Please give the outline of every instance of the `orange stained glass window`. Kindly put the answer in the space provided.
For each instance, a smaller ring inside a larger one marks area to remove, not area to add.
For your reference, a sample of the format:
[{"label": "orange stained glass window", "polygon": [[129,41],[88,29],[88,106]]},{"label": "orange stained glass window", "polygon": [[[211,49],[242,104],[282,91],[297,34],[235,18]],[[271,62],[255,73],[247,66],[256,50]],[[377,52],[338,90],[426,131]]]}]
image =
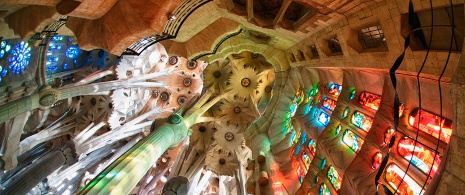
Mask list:
[{"label": "orange stained glass window", "polygon": [[378,110],[381,102],[381,98],[382,96],[374,94],[369,92],[364,91],[360,94],[359,98],[359,102],[360,104],[368,107],[376,111]]},{"label": "orange stained glass window", "polygon": [[356,110],[352,116],[351,121],[354,125],[367,132],[370,130],[374,119],[371,117],[365,114],[358,111],[357,112]]},{"label": "orange stained glass window", "polygon": [[[432,177],[434,176],[442,159],[441,155],[436,154],[436,152],[428,148],[422,144],[414,141],[412,138],[404,137],[399,141],[398,146],[398,154],[408,161],[409,161],[424,173],[428,174],[432,166],[432,169],[429,175]],[[434,166],[433,164],[434,161]]]},{"label": "orange stained glass window", "polygon": [[437,138],[446,143],[449,143],[452,132],[452,121],[448,119],[444,118],[430,112],[417,108],[410,113],[409,124],[413,127],[418,129]]},{"label": "orange stained glass window", "polygon": [[374,170],[379,168],[383,159],[382,154],[383,153],[377,152],[372,158],[372,169],[374,169]]},{"label": "orange stained glass window", "polygon": [[384,134],[384,141],[383,139],[384,144],[389,145],[392,137],[395,133],[395,130],[391,127],[389,127]]},{"label": "orange stained glass window", "polygon": [[[403,170],[395,164],[391,162],[387,167],[385,171],[385,179],[394,190],[397,190],[397,193],[401,195],[416,195],[423,194],[422,188],[409,174],[405,175],[405,174],[404,170]],[[402,184],[401,182],[403,177],[404,177]]]}]

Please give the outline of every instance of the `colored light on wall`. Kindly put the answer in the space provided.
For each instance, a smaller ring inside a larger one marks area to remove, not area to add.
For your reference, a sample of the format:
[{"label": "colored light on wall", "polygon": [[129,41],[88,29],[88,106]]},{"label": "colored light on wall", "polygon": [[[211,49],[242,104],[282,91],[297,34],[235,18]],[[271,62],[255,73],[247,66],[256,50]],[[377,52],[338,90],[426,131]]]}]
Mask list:
[{"label": "colored light on wall", "polygon": [[303,154],[302,157],[302,161],[303,161],[305,166],[306,166],[307,171],[310,165],[312,160],[308,154]]},{"label": "colored light on wall", "polygon": [[302,166],[298,166],[296,172],[299,178],[299,182],[302,183],[304,178],[305,178],[306,173],[307,172],[300,167]]},{"label": "colored light on wall", "polygon": [[421,109],[415,108],[410,114],[409,120],[409,124],[413,127],[418,129],[437,138],[440,138],[440,140],[449,143],[452,132],[452,121],[443,117],[443,118],[430,112]]},{"label": "colored light on wall", "polygon": [[342,178],[343,177],[340,177],[336,169],[332,166],[330,166],[328,171],[327,176],[333,186],[336,190],[336,191],[340,189],[341,188]]},{"label": "colored light on wall", "polygon": [[315,156],[316,152],[316,144],[314,140],[310,139],[309,144],[308,142],[308,147],[310,152],[310,156],[313,158]]},{"label": "colored light on wall", "polygon": [[331,83],[330,85],[329,83],[328,93],[335,96],[339,96],[341,92],[342,88],[342,86],[338,84]]},{"label": "colored light on wall", "polygon": [[336,101],[326,97],[324,97],[323,100],[323,107],[331,111],[335,111],[334,110],[336,106]]},{"label": "colored light on wall", "polygon": [[[385,178],[389,185],[396,190],[398,194],[407,195],[414,195],[423,194],[422,188],[420,186],[416,181],[412,179],[410,175],[407,174],[395,164],[393,163],[392,163],[387,166],[385,173]],[[402,180],[403,179],[403,183],[400,183]]]},{"label": "colored light on wall", "polygon": [[373,170],[378,169],[380,166],[383,159],[382,157],[382,153],[378,152],[372,157],[372,164],[371,166]]},{"label": "colored light on wall", "polygon": [[390,127],[387,129],[386,130],[384,134],[384,138],[383,143],[387,145],[389,145],[392,137],[395,133],[395,130],[391,127]]},{"label": "colored light on wall", "polygon": [[425,174],[428,174],[430,170],[430,166],[432,169],[429,175],[433,177],[437,171],[439,164],[441,163],[442,157],[436,154],[436,152],[428,148],[422,144],[414,141],[412,138],[404,137],[399,141],[398,146],[398,154],[408,161],[409,161]]},{"label": "colored light on wall", "polygon": [[289,109],[290,115],[290,117],[293,117],[295,114],[298,107],[299,106],[295,103],[291,104]]},{"label": "colored light on wall", "polygon": [[318,117],[318,121],[326,127],[329,123],[330,119],[330,115],[322,111],[322,113],[321,111]]},{"label": "colored light on wall", "polygon": [[354,99],[356,91],[355,89],[352,89],[349,96],[349,101],[353,99]]},{"label": "colored light on wall", "polygon": [[377,111],[379,108],[381,102],[381,98],[382,96],[374,94],[369,92],[364,91],[360,93],[359,99],[359,103],[364,106],[366,106],[372,109]]},{"label": "colored light on wall", "polygon": [[349,107],[346,107],[346,108],[343,113],[342,115],[342,119],[343,119],[347,117],[350,111]]},{"label": "colored light on wall", "polygon": [[327,185],[323,183],[320,187],[319,192],[320,190],[320,195],[331,195],[329,188],[326,186]]},{"label": "colored light on wall", "polygon": [[351,131],[348,128],[344,133],[343,137],[342,139],[345,144],[351,148],[351,149],[357,153],[358,153],[363,145],[364,141],[363,139],[356,134]]},{"label": "colored light on wall", "polygon": [[27,42],[21,41],[21,43],[17,44],[15,48],[13,49],[9,59],[9,67],[12,71],[14,74],[18,74],[26,69],[26,68],[29,64],[29,63],[31,56],[31,48],[29,47]]},{"label": "colored light on wall", "polygon": [[372,125],[374,119],[371,117],[356,110],[352,116],[351,120],[352,124],[353,124],[359,128],[367,132],[369,131]]}]

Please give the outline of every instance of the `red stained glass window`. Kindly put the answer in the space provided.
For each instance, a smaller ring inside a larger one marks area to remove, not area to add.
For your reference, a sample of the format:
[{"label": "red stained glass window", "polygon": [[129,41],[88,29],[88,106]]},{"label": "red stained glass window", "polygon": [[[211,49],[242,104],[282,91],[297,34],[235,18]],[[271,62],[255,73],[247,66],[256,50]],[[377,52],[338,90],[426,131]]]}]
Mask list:
[{"label": "red stained glass window", "polygon": [[387,145],[389,145],[392,137],[395,133],[395,130],[391,127],[389,127],[384,134],[384,138],[383,143]]},{"label": "red stained glass window", "polygon": [[378,152],[373,156],[372,161],[372,169],[374,169],[374,170],[379,168],[383,159],[382,157],[382,153]]},{"label": "red stained glass window", "polygon": [[381,102],[381,98],[382,96],[371,93],[364,91],[360,93],[359,99],[359,103],[364,106],[366,106],[372,109],[377,111],[379,108]]},{"label": "red stained glass window", "polygon": [[[414,195],[423,194],[422,189],[422,187],[410,176],[405,174],[404,170],[403,170],[395,164],[393,163],[392,163],[387,166],[385,173],[385,178],[386,180],[392,188],[397,189],[397,193],[403,195]],[[404,177],[402,184],[401,182],[403,177]]]},{"label": "red stained glass window", "polygon": [[323,99],[323,107],[331,111],[335,111],[334,110],[336,106],[336,101],[332,99],[325,97]]},{"label": "red stained glass window", "polygon": [[441,119],[441,117],[430,112],[421,109],[415,108],[410,114],[409,120],[409,124],[413,127],[425,132],[437,138],[440,137],[440,140],[449,143],[452,132],[452,121],[448,119],[444,118]]},{"label": "red stained glass window", "polygon": [[[436,152],[428,148],[422,144],[414,141],[412,138],[404,137],[399,141],[398,146],[398,154],[408,161],[409,161],[419,169],[426,174],[429,173],[431,166],[432,168],[430,175],[432,177],[434,176],[442,159],[442,157],[436,154]],[[434,161],[434,166],[433,164]]]}]

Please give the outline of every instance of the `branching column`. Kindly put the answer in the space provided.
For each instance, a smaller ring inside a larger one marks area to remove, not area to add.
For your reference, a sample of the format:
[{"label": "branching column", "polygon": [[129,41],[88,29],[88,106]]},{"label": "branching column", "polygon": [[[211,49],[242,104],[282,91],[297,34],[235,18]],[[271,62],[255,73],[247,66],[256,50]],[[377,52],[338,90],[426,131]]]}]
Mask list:
[{"label": "branching column", "polygon": [[127,152],[114,162],[97,176],[87,185],[80,190],[79,194],[128,194],[134,188],[144,175],[168,148],[176,146],[188,135],[188,131],[183,119],[180,115],[174,114],[169,118],[170,123],[167,123],[155,131],[139,142]]}]

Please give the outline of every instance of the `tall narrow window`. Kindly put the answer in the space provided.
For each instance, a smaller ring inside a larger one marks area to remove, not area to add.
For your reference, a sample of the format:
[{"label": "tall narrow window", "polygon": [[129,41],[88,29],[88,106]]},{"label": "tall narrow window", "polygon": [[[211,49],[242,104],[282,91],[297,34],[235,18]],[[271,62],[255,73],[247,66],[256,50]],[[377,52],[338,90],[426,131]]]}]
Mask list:
[{"label": "tall narrow window", "polygon": [[382,96],[378,95],[364,91],[360,93],[359,99],[359,103],[364,106],[366,106],[376,111],[378,110],[381,102],[381,97]]},{"label": "tall narrow window", "polygon": [[319,53],[315,45],[311,45],[313,46],[310,46],[311,53],[312,55],[311,59],[316,59],[320,58]]},{"label": "tall narrow window", "polygon": [[418,129],[437,138],[440,138],[440,140],[449,143],[452,132],[452,121],[448,119],[444,118],[427,111],[417,108],[410,113],[409,124],[413,127]]},{"label": "tall narrow window", "polygon": [[[422,188],[411,176],[407,174],[399,167],[396,164],[392,163],[387,166],[385,174],[385,178],[386,180],[393,189],[397,190],[398,194],[406,194],[411,195],[416,194],[414,195],[422,194]],[[404,181],[401,183],[402,179]]]},{"label": "tall narrow window", "polygon": [[302,161],[306,167],[307,171],[310,165],[312,160],[308,154],[304,153],[302,156]]},{"label": "tall narrow window", "polygon": [[328,86],[328,93],[337,97],[340,95],[342,88],[342,86],[338,84],[332,83],[331,82]]},{"label": "tall narrow window", "polygon": [[333,55],[340,55],[342,54],[342,50],[340,44],[340,43],[337,37],[335,37],[333,38],[328,40],[328,46],[330,50]]},{"label": "tall narrow window", "polygon": [[345,107],[347,108],[343,111],[342,118],[343,119],[347,117],[350,111],[349,107]]},{"label": "tall narrow window", "polygon": [[302,183],[304,178],[305,178],[306,172],[305,170],[300,167],[302,166],[298,166],[296,172],[299,178],[299,182]]},{"label": "tall narrow window", "polygon": [[353,99],[354,99],[356,91],[357,90],[353,89],[350,91],[349,100],[349,101]]},{"label": "tall narrow window", "polygon": [[336,190],[336,191],[340,189],[341,188],[342,178],[338,173],[334,166],[330,166],[330,167],[327,174],[328,178],[333,186]]},{"label": "tall narrow window", "polygon": [[327,109],[327,110],[334,111],[334,110],[336,106],[336,101],[332,99],[325,97],[323,99],[323,107]]},{"label": "tall narrow window", "polygon": [[434,151],[428,148],[422,144],[414,141],[412,138],[404,137],[399,141],[398,146],[398,154],[408,161],[409,161],[424,173],[427,174],[429,173],[431,166],[432,168],[431,173],[429,174],[432,178],[434,176],[442,159],[442,157]]},{"label": "tall narrow window", "polygon": [[348,129],[346,130],[345,131],[342,139],[345,144],[350,148],[357,153],[359,152],[364,142],[365,141],[361,138],[359,136]]},{"label": "tall narrow window", "polygon": [[365,114],[358,111],[355,111],[353,115],[352,116],[351,121],[354,125],[367,132],[369,131],[372,125],[374,119],[371,117]]},{"label": "tall narrow window", "polygon": [[378,152],[372,157],[372,169],[374,170],[379,168],[383,159],[382,157],[382,153]]},{"label": "tall narrow window", "polygon": [[384,138],[383,142],[385,145],[389,145],[391,141],[392,136],[395,134],[395,130],[391,127],[389,127],[384,134]]}]

